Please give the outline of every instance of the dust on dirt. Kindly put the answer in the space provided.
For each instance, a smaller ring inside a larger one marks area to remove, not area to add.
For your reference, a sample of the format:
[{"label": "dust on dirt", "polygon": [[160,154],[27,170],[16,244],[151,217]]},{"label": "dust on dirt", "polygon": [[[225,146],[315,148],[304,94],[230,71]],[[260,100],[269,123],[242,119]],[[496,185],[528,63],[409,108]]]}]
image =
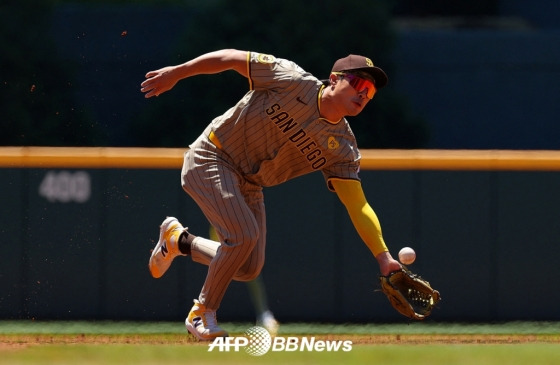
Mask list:
[{"label": "dust on dirt", "polygon": [[[479,334],[402,334],[347,335],[341,334],[335,335],[309,335],[317,340],[334,341],[345,341],[350,340],[355,345],[397,345],[401,344],[412,345],[443,344],[508,344],[531,343],[560,343],[560,335],[543,335],[519,334],[499,335],[493,334],[489,335]],[[16,350],[36,345],[60,344],[93,345],[137,345],[141,344],[156,345],[180,345],[203,346],[209,342],[199,342],[190,335],[172,334],[134,335],[136,334],[125,335],[59,334],[15,334],[13,335],[0,335],[0,351]],[[287,333],[281,337],[291,337]],[[293,337],[303,337],[299,335]]]}]

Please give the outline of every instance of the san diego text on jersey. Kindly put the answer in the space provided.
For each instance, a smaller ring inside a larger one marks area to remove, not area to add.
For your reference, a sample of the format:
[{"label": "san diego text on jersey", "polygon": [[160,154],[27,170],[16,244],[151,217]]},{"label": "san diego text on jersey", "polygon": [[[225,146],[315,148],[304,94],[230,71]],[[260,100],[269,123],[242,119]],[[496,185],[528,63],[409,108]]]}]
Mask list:
[{"label": "san diego text on jersey", "polygon": [[326,157],[322,156],[322,151],[318,148],[318,144],[301,128],[296,120],[290,116],[290,114],[283,110],[279,104],[274,104],[269,108],[265,110],[270,119],[288,139],[306,158],[310,163],[313,169],[316,170],[324,166],[327,162]]}]

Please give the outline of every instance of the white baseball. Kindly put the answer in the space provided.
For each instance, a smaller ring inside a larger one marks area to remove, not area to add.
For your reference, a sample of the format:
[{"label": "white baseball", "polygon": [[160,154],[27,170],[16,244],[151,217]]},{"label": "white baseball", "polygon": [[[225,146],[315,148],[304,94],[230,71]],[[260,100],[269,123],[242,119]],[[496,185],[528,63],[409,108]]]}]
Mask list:
[{"label": "white baseball", "polygon": [[415,252],[412,248],[408,247],[403,247],[399,252],[398,254],[399,260],[402,264],[407,265],[411,264],[415,261],[416,257],[416,253]]}]

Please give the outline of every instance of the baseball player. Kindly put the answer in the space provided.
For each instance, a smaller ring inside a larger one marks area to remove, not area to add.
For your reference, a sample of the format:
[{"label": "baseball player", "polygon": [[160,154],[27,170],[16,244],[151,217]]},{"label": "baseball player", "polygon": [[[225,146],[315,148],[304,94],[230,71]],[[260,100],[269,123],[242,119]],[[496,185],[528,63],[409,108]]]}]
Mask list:
[{"label": "baseball player", "polygon": [[388,80],[386,73],[365,56],[350,55],[336,61],[327,81],[321,81],[291,61],[263,53],[226,49],[205,54],[179,65],[148,72],[141,86],[146,98],[157,96],[173,88],[178,81],[200,74],[213,74],[232,69],[248,79],[249,90],[238,103],[212,121],[185,153],[181,176],[182,188],[194,199],[217,232],[220,242],[193,235],[174,217],[167,217],[160,226],[159,239],[150,257],[149,268],[153,277],[160,278],[178,255],[188,255],[196,262],[208,265],[208,272],[200,293],[185,321],[188,331],[202,341],[228,335],[217,323],[216,312],[231,281],[251,281],[259,275],[265,260],[266,224],[263,188],[280,184],[295,177],[317,171],[323,173],[328,189],[336,193],[345,206],[358,233],[377,261],[382,276],[400,270],[401,266],[391,255],[383,239],[378,218],[366,199],[359,178],[360,155],[355,138],[346,117],[358,115]]}]

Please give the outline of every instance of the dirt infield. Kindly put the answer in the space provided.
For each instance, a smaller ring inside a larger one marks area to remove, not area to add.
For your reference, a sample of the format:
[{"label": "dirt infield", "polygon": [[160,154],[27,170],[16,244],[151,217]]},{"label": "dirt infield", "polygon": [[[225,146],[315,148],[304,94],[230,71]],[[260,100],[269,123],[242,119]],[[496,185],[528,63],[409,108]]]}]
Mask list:
[{"label": "dirt infield", "polygon": [[[355,345],[368,345],[405,344],[409,345],[446,344],[508,344],[531,343],[549,343],[560,344],[560,334],[547,335],[541,334],[535,335],[461,334],[409,334],[403,335],[392,334],[388,335],[313,335],[318,340],[336,341],[341,340],[350,340]],[[189,335],[172,334],[134,335],[102,335],[80,334],[16,334],[12,335],[0,335],[0,350],[19,349],[34,345],[55,344],[95,344],[102,345],[119,344],[182,345],[205,346],[208,342],[199,342]],[[281,337],[300,337],[287,334]]]}]

